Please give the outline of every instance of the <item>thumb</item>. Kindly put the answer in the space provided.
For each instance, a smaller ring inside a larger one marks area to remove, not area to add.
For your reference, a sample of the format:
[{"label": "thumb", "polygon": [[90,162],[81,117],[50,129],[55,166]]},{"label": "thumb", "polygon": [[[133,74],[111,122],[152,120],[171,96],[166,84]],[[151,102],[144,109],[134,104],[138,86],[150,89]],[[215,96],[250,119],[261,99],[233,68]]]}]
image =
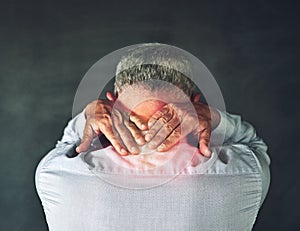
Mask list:
[{"label": "thumb", "polygon": [[211,150],[209,149],[210,133],[211,132],[208,126],[207,128],[203,130],[200,134],[199,139],[199,151],[202,155],[206,157],[210,157],[211,155]]},{"label": "thumb", "polygon": [[86,125],[81,143],[80,144],[76,149],[76,152],[79,153],[87,151],[90,146],[90,144],[91,144],[94,137],[94,132],[91,126],[90,125]]},{"label": "thumb", "polygon": [[110,91],[108,91],[107,93],[106,91],[106,96],[108,100],[114,103],[116,101],[117,97]]},{"label": "thumb", "polygon": [[190,101],[195,102],[199,102],[201,97],[200,93],[196,93],[193,97],[192,95],[192,100]]}]

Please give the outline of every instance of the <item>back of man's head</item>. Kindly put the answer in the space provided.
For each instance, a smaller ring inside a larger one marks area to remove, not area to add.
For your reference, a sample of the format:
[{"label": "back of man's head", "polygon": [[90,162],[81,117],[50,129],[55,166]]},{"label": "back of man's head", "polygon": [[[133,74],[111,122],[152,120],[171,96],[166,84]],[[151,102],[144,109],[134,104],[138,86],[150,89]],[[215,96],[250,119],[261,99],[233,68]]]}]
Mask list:
[{"label": "back of man's head", "polygon": [[120,93],[125,86],[140,82],[146,88],[151,91],[159,89],[160,90],[167,90],[162,88],[162,84],[156,84],[160,81],[155,81],[155,85],[149,80],[159,80],[170,83],[182,90],[186,95],[191,96],[195,86],[192,80],[186,76],[191,76],[191,66],[188,58],[185,53],[177,48],[167,45],[155,43],[148,43],[146,44],[142,44],[128,51],[128,53],[122,57],[116,68],[115,93]]}]

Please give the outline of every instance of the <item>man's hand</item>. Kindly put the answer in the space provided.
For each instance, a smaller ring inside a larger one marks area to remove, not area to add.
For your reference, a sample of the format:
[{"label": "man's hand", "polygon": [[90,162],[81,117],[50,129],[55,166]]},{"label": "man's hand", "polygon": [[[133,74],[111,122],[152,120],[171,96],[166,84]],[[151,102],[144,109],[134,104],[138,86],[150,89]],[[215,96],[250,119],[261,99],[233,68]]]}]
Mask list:
[{"label": "man's hand", "polygon": [[80,145],[75,149],[78,153],[86,151],[89,147],[94,137],[101,135],[103,135],[110,141],[112,145],[119,154],[124,155],[128,155],[128,150],[133,154],[138,154],[139,151],[137,143],[142,146],[145,142],[144,138],[139,129],[131,122],[129,120],[124,113],[116,109],[112,112],[115,99],[112,93],[108,92],[107,95],[108,100],[96,100],[86,106],[85,113],[86,118],[86,122],[83,137]]},{"label": "man's hand", "polygon": [[[211,157],[211,152],[209,148],[209,144],[211,131],[219,124],[220,120],[220,116],[218,112],[214,109],[205,104],[198,102],[199,98],[193,101],[194,111],[186,104],[170,104],[166,105],[160,110],[152,115],[148,122],[149,131],[145,137],[145,140],[150,143],[148,144],[150,148],[157,148],[158,151],[166,151],[176,144],[181,138],[187,136],[190,132],[199,133],[199,152],[203,155],[207,157]],[[194,126],[198,123],[198,127]],[[182,127],[184,130],[180,131]]]}]

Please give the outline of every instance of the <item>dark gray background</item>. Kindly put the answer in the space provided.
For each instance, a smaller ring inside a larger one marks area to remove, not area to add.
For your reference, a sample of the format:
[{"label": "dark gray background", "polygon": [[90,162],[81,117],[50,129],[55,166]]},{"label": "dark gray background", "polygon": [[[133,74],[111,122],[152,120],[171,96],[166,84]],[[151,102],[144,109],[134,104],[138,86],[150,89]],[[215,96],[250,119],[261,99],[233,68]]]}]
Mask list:
[{"label": "dark gray background", "polygon": [[299,82],[299,7],[296,1],[195,1],[191,3],[184,1],[108,1],[104,3],[100,1],[76,1],[64,2],[27,0],[0,2],[0,64],[1,138],[0,175],[1,179],[0,212],[0,230],[47,230],[40,202],[35,192],[34,179],[35,168],[39,161],[61,136],[64,127],[71,116],[72,104],[76,88],[86,71],[99,59],[110,52],[128,45],[144,42],[161,42],[177,46],[190,52],[203,61],[214,75],[222,90],[228,111],[234,113],[242,114],[245,120],[250,121],[269,145],[269,151],[272,161],[272,180],[269,194],[259,214],[254,230],[300,230],[299,211],[299,147]]}]

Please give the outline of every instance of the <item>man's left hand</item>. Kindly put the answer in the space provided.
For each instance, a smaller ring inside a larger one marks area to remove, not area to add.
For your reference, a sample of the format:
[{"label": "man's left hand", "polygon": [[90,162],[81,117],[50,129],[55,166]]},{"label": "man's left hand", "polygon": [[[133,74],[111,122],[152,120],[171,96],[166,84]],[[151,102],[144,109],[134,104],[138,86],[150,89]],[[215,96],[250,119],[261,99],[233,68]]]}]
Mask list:
[{"label": "man's left hand", "polygon": [[[209,146],[211,131],[220,123],[220,115],[216,110],[203,103],[198,102],[198,98],[192,102],[194,110],[189,107],[185,104],[166,104],[163,108],[152,115],[148,122],[148,126],[149,130],[145,138],[150,148],[155,148],[159,151],[166,151],[176,144],[181,138],[187,136],[190,132],[199,133],[199,152],[206,157],[211,157],[211,149],[210,151]],[[194,126],[198,123],[198,127]],[[184,130],[180,131],[182,127]]]}]

